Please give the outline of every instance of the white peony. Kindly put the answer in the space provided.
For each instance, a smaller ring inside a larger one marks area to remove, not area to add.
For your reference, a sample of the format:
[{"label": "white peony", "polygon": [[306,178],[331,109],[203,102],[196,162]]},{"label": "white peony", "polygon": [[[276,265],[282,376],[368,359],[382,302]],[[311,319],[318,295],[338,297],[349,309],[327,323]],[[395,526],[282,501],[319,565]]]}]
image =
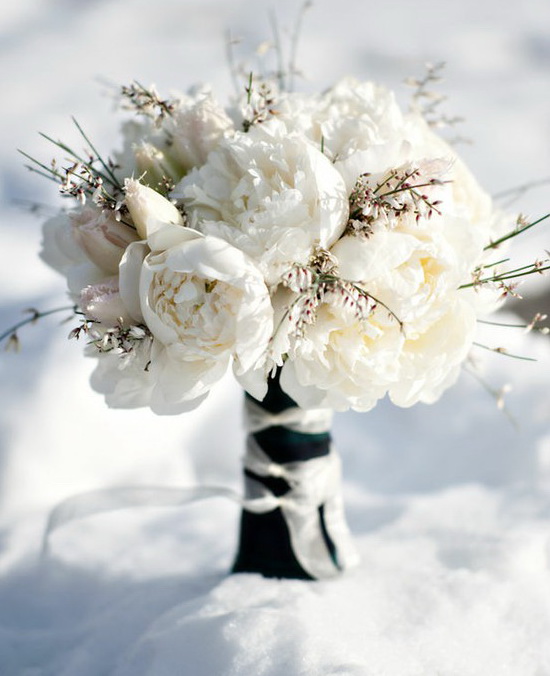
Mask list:
[{"label": "white peony", "polygon": [[95,206],[86,205],[81,210],[71,213],[70,219],[76,241],[86,254],[89,259],[99,268],[113,275],[118,273],[118,267],[123,254],[126,248],[130,243],[139,239],[138,235],[135,230],[123,223],[116,220],[114,213],[105,211]]},{"label": "white peony", "polygon": [[[483,309],[494,308],[500,294],[485,288],[482,293],[458,288],[470,282],[472,271],[487,257],[484,248],[498,229],[490,200],[451,149],[429,129],[423,120],[409,116],[401,126],[399,135],[389,141],[354,150],[350,145],[335,165],[352,194],[359,176],[367,174],[362,182],[379,196],[388,191],[386,202],[396,210],[379,208],[367,200],[361,213],[370,219],[365,234],[345,235],[330,248],[341,278],[355,283],[380,304],[373,314],[362,318],[327,297],[317,310],[315,321],[303,324],[302,332],[292,334],[292,322],[285,328],[285,322],[273,343],[275,363],[283,364],[282,352],[286,352],[281,378],[283,389],[303,407],[326,406],[341,410],[349,408],[368,410],[386,393],[399,406],[409,406],[419,401],[432,402],[455,380],[474,339],[477,313]],[[406,190],[394,192],[384,182],[395,170],[404,174],[417,167],[420,173],[415,180],[421,185],[414,200]],[[296,294],[275,309],[279,316],[295,302]],[[409,210],[399,211],[408,201]]]},{"label": "white peony", "polygon": [[116,222],[111,214],[106,214],[96,207],[86,205],[52,218],[44,223],[41,256],[46,263],[66,277],[70,297],[77,303],[83,289],[88,286],[98,284],[111,277],[118,271],[118,264],[122,257],[128,243],[137,239],[133,230],[125,225]]},{"label": "white peony", "polygon": [[456,367],[465,357],[471,345],[475,328],[475,312],[457,288],[459,276],[454,261],[455,253],[442,238],[427,242],[408,234],[382,230],[367,239],[350,236],[344,237],[331,250],[338,261],[340,275],[362,287],[378,305],[368,317],[360,318],[337,303],[328,302],[321,305],[314,323],[306,328],[303,334],[290,341],[289,356],[283,367],[281,381],[284,390],[303,407],[324,406],[340,409],[370,410],[387,392],[397,405],[409,406],[418,401],[432,401],[442,388],[456,377]]},{"label": "white peony", "polygon": [[206,162],[209,153],[217,147],[223,137],[230,134],[234,131],[233,123],[224,110],[208,90],[203,90],[192,96],[185,96],[179,99],[172,114],[166,118],[163,128],[168,135],[170,142],[168,153],[174,162],[183,168],[183,173],[195,167],[199,167]]},{"label": "white peony", "polygon": [[130,325],[134,322],[123,302],[119,289],[119,281],[117,276],[113,276],[95,284],[86,286],[80,293],[79,302],[79,306],[81,310],[87,318],[100,323],[103,327],[108,328],[121,324],[126,324]]},{"label": "white peony", "polygon": [[324,151],[332,160],[342,160],[354,152],[367,149],[372,146],[402,138],[403,116],[392,92],[372,82],[362,82],[352,77],[345,77],[322,95],[312,96],[291,93],[282,96],[277,106],[278,116],[288,124],[289,128],[298,130],[319,146],[323,144]]},{"label": "white peony", "polygon": [[[262,276],[253,263],[241,252],[222,240],[201,234],[183,227],[168,224],[162,232],[152,233],[156,243],[150,248],[145,242],[131,244],[121,266],[121,287],[126,297],[133,292],[136,298],[127,300],[129,306],[140,305],[143,321],[153,336],[153,342],[147,375],[149,404],[156,413],[174,413],[194,408],[205,398],[213,385],[223,376],[231,359],[237,378],[254,369],[264,358],[273,327],[271,302]],[[255,397],[263,398],[266,390],[265,379],[246,380]],[[158,244],[162,240],[169,243],[169,247],[161,251]],[[127,381],[127,373],[121,372]]]},{"label": "white peony", "polygon": [[[103,395],[108,406],[112,408],[120,408],[129,409],[149,406],[153,395],[155,383],[148,366],[151,360],[152,344],[150,338],[137,342],[131,354],[122,356],[115,352],[101,352],[94,346],[87,346],[86,354],[93,357],[97,360],[97,364],[91,376],[90,382],[93,389]],[[174,407],[173,411],[168,411],[164,407],[163,412],[179,413],[180,409]]]},{"label": "white peony", "polygon": [[276,284],[292,264],[307,261],[316,245],[327,247],[337,240],[345,226],[348,214],[348,202],[343,180],[327,158],[303,137],[290,133],[286,126],[273,121],[252,127],[248,133],[239,133],[221,142],[202,168],[193,171],[180,182],[172,195],[183,200],[192,227],[204,233],[224,239],[251,257],[257,264],[269,286]]}]

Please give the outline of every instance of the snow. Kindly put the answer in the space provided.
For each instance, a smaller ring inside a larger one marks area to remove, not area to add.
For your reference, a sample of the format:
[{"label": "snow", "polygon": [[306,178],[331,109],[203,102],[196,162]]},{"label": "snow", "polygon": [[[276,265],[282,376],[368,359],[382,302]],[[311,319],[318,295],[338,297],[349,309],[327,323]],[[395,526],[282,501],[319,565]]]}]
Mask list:
[{"label": "snow", "polygon": [[[125,510],[72,523],[52,536],[52,554],[44,561],[38,557],[47,512],[67,495],[104,486],[216,484],[239,488],[242,439],[239,387],[228,377],[198,411],[175,418],[158,418],[145,411],[110,411],[86,383],[93,364],[81,356],[81,344],[64,340],[70,328],[52,317],[22,331],[23,352],[0,355],[0,675],[5,676],[333,676],[549,676],[550,665],[550,340],[505,328],[486,337],[488,344],[506,344],[513,353],[538,358],[537,364],[474,351],[491,386],[514,385],[506,400],[514,425],[477,381],[467,373],[436,405],[400,410],[383,401],[372,413],[338,415],[333,433],[344,460],[346,506],[362,561],[358,568],[337,580],[312,583],[266,580],[254,575],[227,576],[236,545],[238,507],[219,498],[179,509]],[[65,0],[24,0],[4,6],[0,20],[3,95],[0,130],[0,248],[1,328],[16,322],[25,307],[49,308],[65,303],[63,281],[38,260],[39,220],[21,208],[18,199],[58,205],[54,188],[24,171],[16,146],[46,159],[51,151],[35,131],[70,138],[70,114],[75,115],[102,148],[111,149],[118,139],[105,82],[155,81],[161,91],[209,80],[222,98],[232,88],[225,63],[223,33],[228,28],[255,45],[268,36],[270,3],[250,0],[156,0],[117,0],[76,3]],[[524,0],[520,7],[491,0],[370,2],[363,0],[319,0],[307,16],[299,56],[307,90],[322,89],[345,73],[376,79],[407,94],[400,81],[422,72],[422,62],[446,60],[446,111],[467,118],[459,132],[476,140],[461,151],[482,182],[493,192],[550,175],[549,4],[544,0]],[[547,184],[526,194],[517,206],[534,217],[548,211],[549,189]],[[549,247],[546,226],[517,246],[520,261]],[[297,3],[283,0],[276,5],[282,28],[293,25]]]}]

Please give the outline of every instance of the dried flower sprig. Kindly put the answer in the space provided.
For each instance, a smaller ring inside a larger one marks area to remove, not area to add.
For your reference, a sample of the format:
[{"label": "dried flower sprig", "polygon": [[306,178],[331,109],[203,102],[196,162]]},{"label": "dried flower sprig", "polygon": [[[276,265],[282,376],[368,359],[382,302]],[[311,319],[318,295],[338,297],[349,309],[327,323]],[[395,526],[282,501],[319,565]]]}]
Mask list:
[{"label": "dried flower sprig", "polygon": [[[280,92],[293,92],[296,77],[303,74],[297,66],[298,48],[301,36],[303,20],[307,12],[313,5],[312,0],[305,0],[300,6],[290,34],[287,40],[283,40],[283,36],[276,13],[270,11],[270,22],[272,39],[262,42],[255,51],[255,55],[259,57],[259,69],[251,67],[248,59],[237,61],[235,53],[235,48],[242,40],[235,37],[228,31],[226,35],[226,56],[236,94],[240,95],[242,91],[242,82],[248,82],[250,70],[259,70],[263,80],[272,82]],[[274,66],[267,65],[265,58],[269,52],[274,53],[275,62]]]},{"label": "dried flower sprig", "polygon": [[271,86],[267,80],[260,79],[257,88],[254,87],[254,76],[250,71],[248,83],[245,89],[247,96],[247,100],[245,108],[243,112],[243,120],[242,125],[244,132],[248,132],[251,127],[256,124],[260,124],[266,120],[271,116],[278,115],[274,106],[275,102],[275,96]]},{"label": "dried flower sprig", "polygon": [[18,152],[31,161],[32,165],[25,165],[27,169],[57,183],[61,196],[73,198],[83,205],[89,199],[103,210],[113,211],[117,220],[121,221],[130,227],[135,227],[130,223],[122,219],[128,213],[124,201],[124,189],[115,172],[117,166],[110,158],[104,159],[76,119],[72,119],[78,131],[90,149],[84,154],[78,153],[70,146],[43,133],[39,134],[45,139],[67,154],[66,160],[69,164],[60,167],[56,159],[52,160],[49,166],[21,150]]},{"label": "dried flower sprig", "polygon": [[[517,298],[522,298],[516,291],[517,283],[508,281],[536,274],[545,274],[550,268],[550,252],[546,252],[549,257],[544,259],[538,259],[531,263],[504,271],[498,271],[498,266],[508,262],[510,258],[505,258],[490,264],[486,264],[479,266],[472,271],[472,281],[459,286],[458,289],[471,288],[478,288],[486,284],[494,285],[502,291],[502,297],[511,296]],[[550,217],[550,213],[530,222],[521,213],[516,219],[516,228],[485,246],[484,251],[495,249],[505,242],[525,232],[531,228],[541,223]],[[485,270],[493,269],[493,274],[485,274]]]},{"label": "dried flower sprig", "polygon": [[156,126],[160,126],[166,117],[172,116],[176,107],[176,101],[168,99],[162,99],[159,95],[154,86],[147,88],[142,85],[139,82],[135,81],[127,86],[122,86],[120,92],[124,102],[123,108],[134,111],[136,113],[152,119]]},{"label": "dried flower sprig", "polygon": [[100,323],[85,317],[79,326],[72,329],[69,335],[70,339],[78,339],[84,334],[88,339],[88,343],[96,348],[99,352],[116,354],[121,355],[129,355],[134,353],[136,345],[147,339],[152,340],[152,335],[149,329],[144,325],[126,325],[121,317],[115,326],[104,329]]},{"label": "dried flower sprig", "polygon": [[512,358],[527,361],[538,361],[534,358],[510,353],[505,347],[491,347],[481,343],[477,342],[473,342],[472,345],[478,347],[482,348],[489,351]]},{"label": "dried flower sprig", "polygon": [[433,189],[450,182],[430,173],[443,174],[441,166],[436,166],[436,162],[428,162],[417,165],[406,164],[385,173],[380,179],[366,172],[359,176],[350,196],[350,215],[345,234],[360,234],[368,236],[372,233],[372,225],[381,219],[388,224],[406,213],[413,213],[417,222],[422,218],[430,219],[434,213],[441,215],[441,200],[431,195]]},{"label": "dried flower sprig", "polygon": [[550,184],[550,177],[534,180],[493,194],[493,200],[504,200],[503,207],[504,208],[509,206],[525,195],[529,192],[537,188]]},{"label": "dried flower sprig", "polygon": [[[436,128],[440,128],[454,126],[462,122],[465,118],[458,116],[449,117],[440,112],[440,107],[443,102],[447,100],[447,96],[435,91],[432,87],[443,81],[442,73],[445,67],[445,62],[439,62],[434,64],[429,62],[425,64],[426,71],[423,77],[418,78],[410,77],[405,80],[405,84],[413,88],[411,110],[420,114],[425,118],[429,126]],[[459,138],[464,142],[466,139]]]},{"label": "dried flower sprig", "polygon": [[326,249],[317,249],[306,266],[295,265],[282,277],[282,284],[298,295],[287,308],[282,317],[279,326],[275,332],[275,336],[285,321],[291,323],[291,333],[297,337],[303,336],[306,327],[315,323],[317,312],[322,304],[327,304],[352,314],[358,321],[363,321],[373,314],[378,306],[382,306],[403,330],[403,323],[389,307],[369,293],[355,282],[341,278],[338,273],[336,258]]},{"label": "dried flower sprig", "polygon": [[543,274],[550,269],[550,258],[545,259],[540,259],[536,260],[532,263],[500,273],[496,273],[485,277],[481,276],[481,272],[483,268],[477,268],[472,272],[473,281],[469,283],[463,284],[458,287],[460,289],[483,286],[483,284],[494,283],[501,286],[508,280],[528,276],[534,274]]},{"label": "dried flower sprig", "polygon": [[[470,357],[467,363],[463,365],[464,370],[477,380],[477,381],[491,396],[495,401],[497,408],[503,412],[508,418],[510,422],[515,428],[519,428],[519,424],[507,408],[505,400],[506,395],[512,391],[512,387],[508,382],[498,388],[493,387],[482,377],[478,371],[474,360]],[[470,363],[471,368],[467,367]]]}]

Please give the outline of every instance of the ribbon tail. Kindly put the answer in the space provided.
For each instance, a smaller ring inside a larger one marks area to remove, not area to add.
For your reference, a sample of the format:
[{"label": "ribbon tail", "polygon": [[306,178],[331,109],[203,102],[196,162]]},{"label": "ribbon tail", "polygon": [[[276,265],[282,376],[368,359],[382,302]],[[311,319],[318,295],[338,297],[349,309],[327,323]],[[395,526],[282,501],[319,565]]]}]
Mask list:
[{"label": "ribbon tail", "polygon": [[249,511],[261,513],[273,510],[279,506],[278,497],[266,495],[251,499],[245,499],[235,491],[225,487],[207,486],[187,487],[145,486],[117,487],[95,490],[70,496],[55,506],[50,512],[42,541],[42,558],[48,555],[51,535],[60,528],[74,521],[98,514],[136,507],[175,507],[210,498],[219,497],[230,499]]}]

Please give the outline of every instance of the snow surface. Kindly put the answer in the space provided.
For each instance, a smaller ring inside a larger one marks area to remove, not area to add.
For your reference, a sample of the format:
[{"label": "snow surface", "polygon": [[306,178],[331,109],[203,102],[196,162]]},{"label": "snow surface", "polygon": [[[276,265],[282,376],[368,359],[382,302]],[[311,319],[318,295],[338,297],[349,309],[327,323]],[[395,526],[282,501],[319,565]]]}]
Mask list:
[{"label": "snow surface", "polygon": [[[312,583],[266,580],[254,575],[226,576],[235,550],[238,507],[218,499],[180,509],[137,509],[99,516],[71,524],[53,536],[51,559],[39,560],[40,539],[49,508],[71,493],[118,484],[190,485],[198,482],[238,487],[243,434],[239,426],[240,392],[228,378],[197,412],[175,418],[157,418],[145,411],[109,411],[86,383],[93,364],[81,357],[81,345],[64,340],[68,329],[53,318],[22,331],[23,353],[0,356],[0,676],[550,676],[550,340],[514,331],[489,335],[486,341],[538,359],[537,364],[474,352],[484,363],[484,378],[495,387],[512,382],[508,403],[515,427],[478,382],[468,374],[434,406],[400,410],[384,402],[372,413],[338,415],[333,433],[344,460],[346,505],[363,563],[340,580]],[[21,200],[59,205],[50,184],[24,171],[16,146],[48,159],[52,152],[35,131],[73,139],[69,116],[74,115],[103,149],[115,147],[118,135],[108,96],[110,83],[155,82],[161,91],[209,80],[222,97],[230,91],[222,34],[228,28],[254,46],[268,35],[270,2],[259,0],[121,0],[78,2],[67,0],[20,0],[3,4],[0,19],[3,103],[0,113],[0,250],[1,328],[16,322],[25,306],[48,308],[64,303],[64,282],[38,261],[39,221],[22,207]],[[550,175],[550,6],[547,0],[523,0],[521,5],[493,0],[387,0],[318,0],[306,20],[299,61],[311,91],[325,87],[347,72],[398,87],[405,76],[422,73],[423,62],[446,60],[447,112],[467,118],[459,133],[476,140],[461,152],[488,189],[494,192]],[[517,207],[533,216],[548,212],[548,184],[525,195]],[[548,226],[529,236],[517,247],[520,261],[549,246]],[[297,3],[278,0],[277,11],[283,28],[293,24]]]}]

